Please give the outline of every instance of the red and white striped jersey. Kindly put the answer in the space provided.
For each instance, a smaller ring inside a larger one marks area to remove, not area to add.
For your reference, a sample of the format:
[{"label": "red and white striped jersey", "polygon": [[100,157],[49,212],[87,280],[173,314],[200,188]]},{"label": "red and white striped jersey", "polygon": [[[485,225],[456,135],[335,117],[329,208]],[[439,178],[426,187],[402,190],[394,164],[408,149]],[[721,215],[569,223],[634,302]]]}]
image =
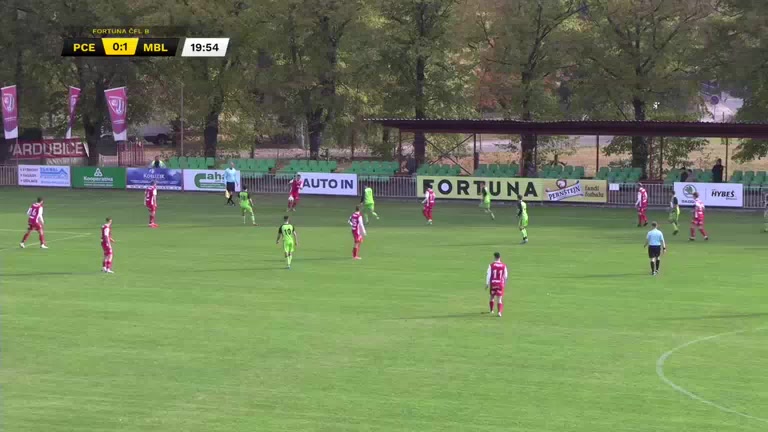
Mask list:
[{"label": "red and white striped jersey", "polygon": [[705,206],[703,202],[701,200],[697,198],[694,202],[694,207],[693,209],[694,217],[698,219],[699,218],[703,218],[704,216]]},{"label": "red and white striped jersey", "polygon": [[151,186],[145,190],[145,205],[148,206],[156,206],[157,204],[157,189],[155,186]]},{"label": "red and white striped jersey", "polygon": [[300,192],[303,187],[303,180],[296,179],[292,179],[289,183],[291,187],[291,195],[299,195]]},{"label": "red and white striped jersey", "polygon": [[111,246],[111,224],[106,224],[102,225],[101,230],[102,244],[106,246]]},{"label": "red and white striped jersey", "polygon": [[492,288],[504,288],[507,280],[508,276],[507,266],[503,262],[499,261],[495,261],[489,265],[487,272],[486,284]]},{"label": "red and white striped jersey", "polygon": [[637,198],[636,206],[640,206],[643,207],[647,206],[648,202],[648,194],[646,189],[641,187],[638,191]]},{"label": "red and white striped jersey", "polygon": [[425,194],[425,198],[423,202],[427,207],[433,207],[435,203],[435,194],[433,190],[429,189],[428,189]]},{"label": "red and white striped jersey", "polygon": [[43,224],[43,205],[40,203],[35,203],[30,206],[27,212],[28,218],[28,222],[30,225],[39,224]]},{"label": "red and white striped jersey", "polygon": [[356,211],[350,217],[348,221],[351,227],[352,227],[352,231],[355,236],[362,236],[366,235],[366,231],[364,225],[362,215],[361,213]]}]

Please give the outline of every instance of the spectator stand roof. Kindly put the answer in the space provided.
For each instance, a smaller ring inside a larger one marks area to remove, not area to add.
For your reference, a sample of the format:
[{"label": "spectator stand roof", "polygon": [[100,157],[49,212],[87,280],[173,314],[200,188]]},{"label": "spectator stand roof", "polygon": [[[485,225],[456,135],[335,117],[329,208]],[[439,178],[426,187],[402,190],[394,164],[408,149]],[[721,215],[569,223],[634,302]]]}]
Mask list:
[{"label": "spectator stand roof", "polygon": [[366,121],[377,123],[385,127],[395,128],[403,132],[485,134],[517,135],[522,134],[545,135],[570,135],[637,136],[696,137],[703,138],[768,138],[768,123],[723,123],[701,122],[623,121],[571,121],[531,122],[511,120],[446,119],[367,118]]}]

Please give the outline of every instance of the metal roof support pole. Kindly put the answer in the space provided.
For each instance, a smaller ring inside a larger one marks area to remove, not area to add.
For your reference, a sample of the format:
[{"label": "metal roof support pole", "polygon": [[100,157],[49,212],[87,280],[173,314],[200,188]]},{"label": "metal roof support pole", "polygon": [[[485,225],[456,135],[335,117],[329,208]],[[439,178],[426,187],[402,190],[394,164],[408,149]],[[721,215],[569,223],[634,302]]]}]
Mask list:
[{"label": "metal roof support pole", "polygon": [[600,134],[596,135],[596,162],[595,177],[596,177],[598,172],[600,168],[600,155],[599,157],[600,149]]},{"label": "metal roof support pole", "polygon": [[665,144],[664,136],[661,136],[660,139],[659,160],[659,179],[663,179],[664,175],[663,174],[663,167],[664,159],[663,155],[664,149],[664,142]]}]

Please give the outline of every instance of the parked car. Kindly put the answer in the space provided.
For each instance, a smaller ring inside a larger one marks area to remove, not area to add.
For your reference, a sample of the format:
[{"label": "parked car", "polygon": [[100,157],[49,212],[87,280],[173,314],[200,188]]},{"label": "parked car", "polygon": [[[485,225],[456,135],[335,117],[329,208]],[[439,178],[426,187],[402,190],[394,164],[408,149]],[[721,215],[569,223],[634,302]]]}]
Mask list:
[{"label": "parked car", "polygon": [[143,137],[146,141],[159,146],[164,146],[169,144],[174,134],[173,130],[169,124],[148,124],[142,126],[139,130],[139,136]]}]

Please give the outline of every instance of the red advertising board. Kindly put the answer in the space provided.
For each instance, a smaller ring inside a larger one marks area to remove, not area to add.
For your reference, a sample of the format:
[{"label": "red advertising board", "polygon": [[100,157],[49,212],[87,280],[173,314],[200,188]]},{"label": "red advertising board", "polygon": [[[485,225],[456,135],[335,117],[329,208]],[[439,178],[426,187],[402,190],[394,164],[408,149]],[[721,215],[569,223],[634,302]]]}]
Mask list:
[{"label": "red advertising board", "polygon": [[80,157],[88,157],[88,145],[80,139],[45,139],[43,140],[20,140],[16,143],[11,143],[12,151],[12,158],[20,160],[31,159],[73,158]]}]

